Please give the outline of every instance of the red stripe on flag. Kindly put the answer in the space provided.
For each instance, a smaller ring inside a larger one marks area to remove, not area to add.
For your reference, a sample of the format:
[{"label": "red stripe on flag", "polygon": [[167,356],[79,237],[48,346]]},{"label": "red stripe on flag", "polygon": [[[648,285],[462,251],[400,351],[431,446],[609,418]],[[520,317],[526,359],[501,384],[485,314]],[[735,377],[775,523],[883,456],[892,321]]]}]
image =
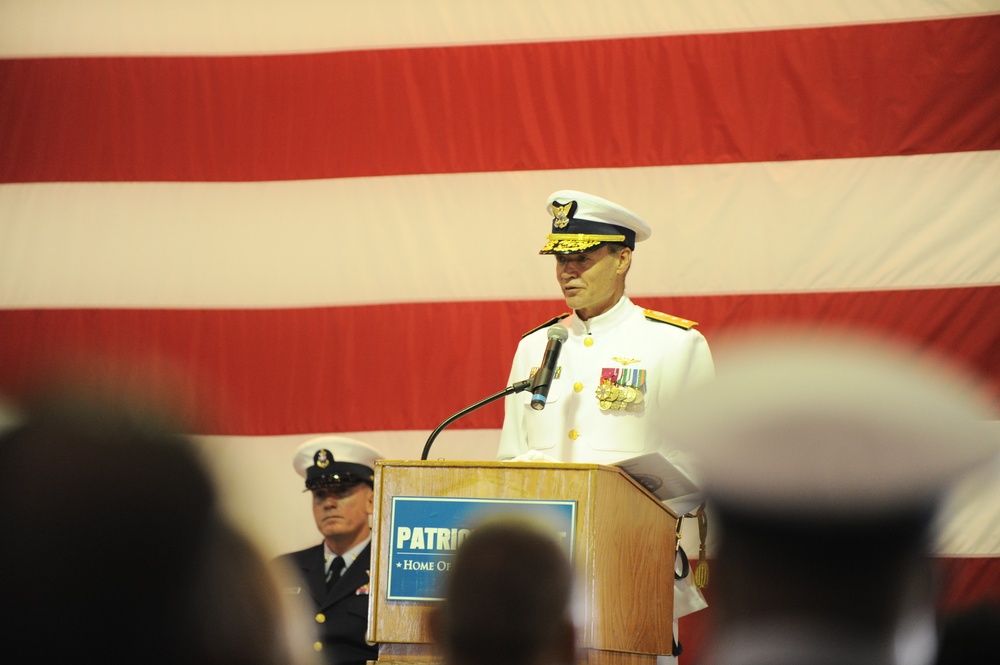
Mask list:
[{"label": "red stripe on flag", "polygon": [[1000,604],[1000,556],[981,557],[942,557],[937,559],[939,578],[938,582],[941,589],[939,606],[943,614],[962,610],[983,603]]},{"label": "red stripe on flag", "polygon": [[248,181],[389,175],[816,159],[1000,149],[1000,15],[969,18],[808,29],[569,42],[378,50],[278,56],[53,58],[0,60],[0,182],[99,181]]},{"label": "red stripe on flag", "polygon": [[[186,377],[185,394],[200,434],[262,435],[329,431],[428,430],[464,407],[505,387],[510,361],[520,334],[565,309],[560,301],[501,302],[400,304],[358,307],[264,310],[185,310],[89,309],[0,311],[0,390],[18,394],[62,361],[100,359],[99,371],[134,385]],[[989,287],[853,293],[793,294],[636,299],[642,305],[699,320],[710,343],[760,324],[798,323],[825,326],[847,326],[851,332],[874,332],[921,346],[981,373],[1000,398],[1000,316],[978,321],[975,313],[995,310],[1000,298],[1000,286]],[[503,418],[499,402],[457,421],[452,428],[498,428]]]}]

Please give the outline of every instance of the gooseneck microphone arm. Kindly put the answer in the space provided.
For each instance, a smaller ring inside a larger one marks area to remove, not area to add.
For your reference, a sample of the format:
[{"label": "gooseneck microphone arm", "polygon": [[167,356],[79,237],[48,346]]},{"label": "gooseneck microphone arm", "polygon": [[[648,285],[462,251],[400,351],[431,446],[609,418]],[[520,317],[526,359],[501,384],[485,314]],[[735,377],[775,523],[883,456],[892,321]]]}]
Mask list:
[{"label": "gooseneck microphone arm", "polygon": [[505,396],[523,391],[527,389],[531,386],[532,381],[529,379],[514,383],[503,390],[492,395],[469,406],[454,414],[437,426],[425,443],[420,460],[427,460],[432,443],[441,431],[450,424],[459,418],[477,409]]}]

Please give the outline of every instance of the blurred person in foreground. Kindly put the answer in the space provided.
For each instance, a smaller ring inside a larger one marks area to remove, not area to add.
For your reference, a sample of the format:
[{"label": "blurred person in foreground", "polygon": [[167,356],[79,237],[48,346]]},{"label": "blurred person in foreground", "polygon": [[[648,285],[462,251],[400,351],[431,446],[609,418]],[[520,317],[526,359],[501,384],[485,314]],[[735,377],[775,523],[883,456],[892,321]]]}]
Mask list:
[{"label": "blurred person in foreground", "polygon": [[293,467],[305,480],[305,490],[312,492],[312,511],[317,528],[323,537],[322,542],[309,548],[277,557],[276,563],[287,571],[291,571],[306,588],[290,587],[292,594],[311,597],[310,606],[315,610],[313,626],[318,634],[311,647],[331,665],[359,665],[378,658],[378,646],[366,642],[370,586],[371,550],[371,518],[374,508],[374,465],[383,455],[363,442],[337,435],[326,435],[305,441],[297,450],[293,458]]},{"label": "blurred person in foreground", "polygon": [[819,665],[841,663],[881,665],[931,665],[936,653],[934,568],[931,553],[937,509],[949,488],[968,471],[998,457],[998,437],[988,411],[969,378],[898,348],[873,341],[850,342],[848,337],[771,333],[768,340],[748,341],[726,356],[726,370],[712,385],[678,403],[683,415],[675,423],[678,439],[687,443],[699,466],[706,493],[721,533],[713,563],[714,626],[707,640],[712,665]]},{"label": "blurred person in foreground", "polygon": [[572,607],[574,576],[571,562],[552,532],[540,524],[523,518],[501,516],[489,519],[477,526],[458,548],[454,561],[445,579],[444,601],[432,609],[427,618],[429,631],[445,665],[571,665],[576,659],[576,630]]},{"label": "blurred person in foreground", "polygon": [[172,418],[151,408],[120,399],[61,390],[21,405],[18,418],[0,433],[0,586],[4,607],[0,638],[8,662],[29,663],[90,662],[110,663],[295,664],[312,662],[292,655],[296,608],[283,600],[280,584],[254,545],[217,512],[215,485],[194,449]]}]

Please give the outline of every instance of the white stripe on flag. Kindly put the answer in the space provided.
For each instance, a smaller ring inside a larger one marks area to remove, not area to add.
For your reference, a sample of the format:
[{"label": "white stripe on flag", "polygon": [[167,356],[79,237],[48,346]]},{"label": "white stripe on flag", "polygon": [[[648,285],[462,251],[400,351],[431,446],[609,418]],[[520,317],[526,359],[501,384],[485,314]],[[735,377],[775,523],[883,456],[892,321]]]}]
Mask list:
[{"label": "white stripe on flag", "polygon": [[382,0],[376,3],[349,3],[324,0],[171,0],[88,0],[6,0],[0,4],[0,58],[64,55],[215,54],[296,52],[585,39],[771,29],[959,17],[1000,11],[998,0],[841,0],[835,3],[786,0],[667,2],[660,0],[550,0],[507,0],[503,2],[455,0]]},{"label": "white stripe on flag", "polygon": [[639,246],[629,289],[635,295],[685,295],[862,290],[985,285],[999,283],[995,231],[1000,225],[994,184],[1000,181],[1000,151],[882,158],[620,169],[458,174],[261,183],[73,183],[0,186],[0,209],[6,210],[5,241],[0,246],[0,307],[278,307],[409,302],[555,298],[552,262],[536,254],[549,230],[544,197],[557,189],[576,188],[625,202],[653,226],[653,237]]}]

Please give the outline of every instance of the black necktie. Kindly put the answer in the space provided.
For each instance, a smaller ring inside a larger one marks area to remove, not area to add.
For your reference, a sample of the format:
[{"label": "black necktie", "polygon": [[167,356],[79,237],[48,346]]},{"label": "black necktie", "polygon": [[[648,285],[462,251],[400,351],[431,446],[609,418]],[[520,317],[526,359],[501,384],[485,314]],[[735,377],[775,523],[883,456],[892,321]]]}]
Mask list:
[{"label": "black necktie", "polygon": [[328,588],[332,587],[339,579],[345,566],[345,560],[340,556],[336,556],[333,560],[327,573],[326,580]]}]

